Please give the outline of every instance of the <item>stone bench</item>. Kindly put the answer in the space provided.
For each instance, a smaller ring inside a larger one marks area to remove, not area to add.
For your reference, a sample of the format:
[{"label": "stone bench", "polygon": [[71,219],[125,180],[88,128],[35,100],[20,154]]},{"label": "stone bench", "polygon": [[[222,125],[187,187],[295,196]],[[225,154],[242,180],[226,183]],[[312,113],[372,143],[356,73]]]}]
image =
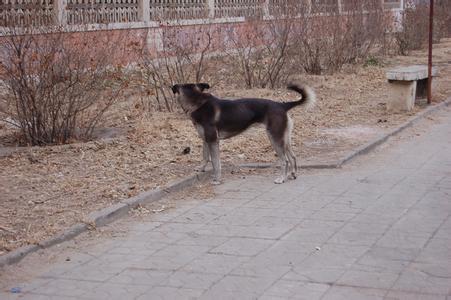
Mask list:
[{"label": "stone bench", "polygon": [[[427,93],[428,69],[426,65],[411,65],[413,66],[399,67],[387,71],[386,74],[389,84],[389,98],[387,104],[387,108],[392,111],[409,111],[413,109],[416,98],[422,98],[426,97]],[[432,76],[436,76],[437,72],[436,68],[432,68]]]}]

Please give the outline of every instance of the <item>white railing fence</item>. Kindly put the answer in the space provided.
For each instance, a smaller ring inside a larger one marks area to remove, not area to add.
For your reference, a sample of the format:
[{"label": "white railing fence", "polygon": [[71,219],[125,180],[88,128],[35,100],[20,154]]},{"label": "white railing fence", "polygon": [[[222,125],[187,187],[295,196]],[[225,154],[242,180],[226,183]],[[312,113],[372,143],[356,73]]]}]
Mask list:
[{"label": "white railing fence", "polygon": [[[158,26],[159,22],[201,20],[205,21],[220,20],[224,22],[251,19],[271,18],[280,13],[280,8],[289,2],[285,0],[0,0],[0,27],[21,27],[59,25],[64,26],[94,24],[104,24],[115,25],[119,28],[126,26],[137,27],[151,27]],[[360,2],[365,8],[365,2],[378,3],[386,9],[402,9],[404,5],[404,0],[298,0],[298,3],[305,4],[311,14],[334,13],[347,12]],[[113,30],[116,26],[110,26]]]}]

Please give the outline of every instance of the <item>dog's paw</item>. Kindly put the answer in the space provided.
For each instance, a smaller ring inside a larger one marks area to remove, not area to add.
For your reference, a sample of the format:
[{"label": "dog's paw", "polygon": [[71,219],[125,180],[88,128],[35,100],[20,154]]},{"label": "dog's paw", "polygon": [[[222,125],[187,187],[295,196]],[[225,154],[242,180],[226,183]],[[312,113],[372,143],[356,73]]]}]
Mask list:
[{"label": "dog's paw", "polygon": [[288,179],[295,180],[297,177],[295,173],[291,173],[288,178]]},{"label": "dog's paw", "polygon": [[275,185],[276,184],[281,184],[285,182],[285,178],[282,176],[278,177],[274,180]]},{"label": "dog's paw", "polygon": [[212,185],[220,185],[221,183],[221,181],[219,180],[214,179],[212,182]]}]

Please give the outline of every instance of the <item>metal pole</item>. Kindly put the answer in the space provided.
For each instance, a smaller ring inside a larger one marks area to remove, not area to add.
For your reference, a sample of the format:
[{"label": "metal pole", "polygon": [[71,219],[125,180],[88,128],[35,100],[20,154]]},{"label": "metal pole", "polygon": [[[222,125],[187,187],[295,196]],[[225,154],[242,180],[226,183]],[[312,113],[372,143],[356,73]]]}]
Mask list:
[{"label": "metal pole", "polygon": [[429,27],[429,43],[428,64],[428,77],[427,98],[427,103],[431,105],[432,99],[432,54],[433,34],[433,16],[434,0],[430,0],[430,6]]}]

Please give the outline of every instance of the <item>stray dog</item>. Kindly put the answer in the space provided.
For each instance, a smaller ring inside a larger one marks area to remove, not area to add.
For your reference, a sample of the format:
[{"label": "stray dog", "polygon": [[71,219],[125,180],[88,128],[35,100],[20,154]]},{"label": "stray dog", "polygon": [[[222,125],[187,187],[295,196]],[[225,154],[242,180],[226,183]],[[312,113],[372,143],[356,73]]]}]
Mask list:
[{"label": "stray dog", "polygon": [[277,184],[285,182],[290,175],[292,179],[296,178],[297,165],[296,158],[291,147],[291,134],[293,123],[287,112],[294,107],[301,105],[313,106],[315,99],[315,94],[310,88],[291,84],[286,88],[297,92],[301,95],[301,99],[293,102],[281,103],[270,100],[249,98],[245,99],[229,100],[220,99],[203,91],[211,87],[206,82],[197,84],[177,84],[172,86],[172,90],[185,113],[190,117],[200,136],[203,141],[203,156],[202,165],[195,170],[204,171],[209,161],[212,162],[214,174],[213,184],[219,184],[221,180],[221,166],[219,156],[219,140],[230,138],[244,131],[256,123],[264,124],[271,143],[282,164],[282,174],[273,181]]}]

